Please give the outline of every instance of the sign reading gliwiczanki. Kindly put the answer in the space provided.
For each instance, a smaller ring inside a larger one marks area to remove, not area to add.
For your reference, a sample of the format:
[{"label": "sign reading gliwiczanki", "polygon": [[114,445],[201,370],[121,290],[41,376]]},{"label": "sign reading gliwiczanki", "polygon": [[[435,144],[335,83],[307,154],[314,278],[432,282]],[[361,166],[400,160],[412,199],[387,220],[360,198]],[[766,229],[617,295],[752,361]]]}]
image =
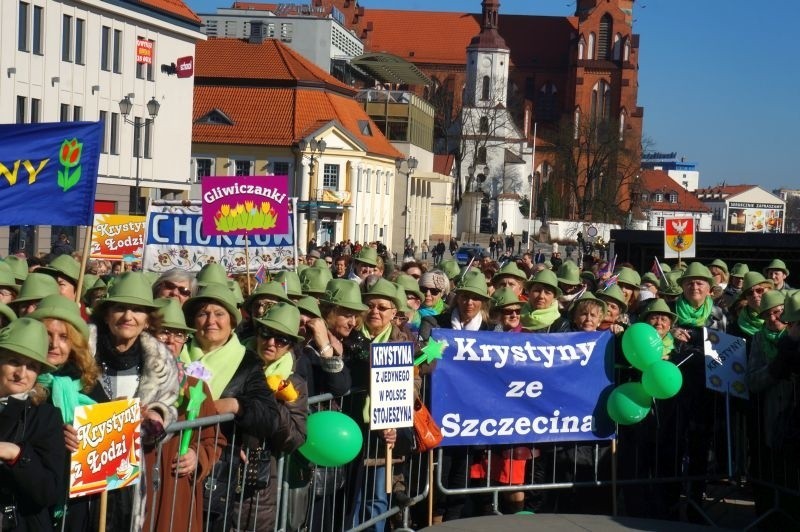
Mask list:
[{"label": "sign reading gliwiczanki", "polygon": [[530,334],[434,329],[430,338],[446,343],[443,355],[432,375],[432,413],[444,436],[442,446],[583,441],[613,439],[614,427],[606,412],[606,397],[612,386],[613,354],[613,337],[607,332]]},{"label": "sign reading gliwiczanki", "polygon": [[202,208],[200,202],[193,202],[188,205],[151,205],[147,217],[145,247],[142,261],[143,267],[146,271],[163,272],[176,268],[196,272],[209,262],[218,262],[230,273],[235,274],[247,272],[247,258],[249,258],[251,272],[256,272],[262,264],[269,270],[292,268],[294,264],[291,214],[288,223],[289,230],[283,234],[258,235],[248,234],[248,251],[245,255],[245,235],[209,236],[202,231]]},{"label": "sign reading gliwiczanki", "polygon": [[290,202],[288,195],[288,176],[238,176],[212,177],[203,177],[202,185],[203,231],[205,236],[218,235],[284,234],[289,231],[288,217]]}]

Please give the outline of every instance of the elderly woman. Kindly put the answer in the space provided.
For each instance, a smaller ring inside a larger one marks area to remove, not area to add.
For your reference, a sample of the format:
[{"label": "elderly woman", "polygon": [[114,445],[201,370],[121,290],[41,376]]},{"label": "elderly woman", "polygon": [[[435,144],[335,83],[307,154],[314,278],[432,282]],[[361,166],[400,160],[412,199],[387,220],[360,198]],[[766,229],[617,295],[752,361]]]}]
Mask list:
[{"label": "elderly woman", "polygon": [[607,304],[602,300],[587,292],[577,299],[573,301],[569,312],[573,331],[592,332],[597,330],[602,322],[607,310]]},{"label": "elderly woman", "polygon": [[[263,363],[258,354],[242,345],[234,331],[241,318],[232,292],[224,285],[212,282],[203,287],[183,305],[185,320],[195,331],[180,355],[188,375],[198,377],[207,384],[219,414],[231,413],[235,415],[234,421],[221,427],[228,441],[236,441],[238,447],[226,449],[219,466],[214,468],[215,481],[212,488],[206,490],[207,504],[205,511],[211,511],[212,529],[223,529],[237,522],[239,503],[230,504],[234,488],[243,488],[245,501],[265,486],[268,480],[268,460],[264,461],[263,442],[272,436],[278,416],[277,406],[274,395],[267,386],[263,371]],[[245,486],[228,485],[228,468],[239,465],[239,453],[247,454],[261,473]],[[227,510],[227,522],[223,521]]]},{"label": "elderly woman", "polygon": [[434,270],[424,273],[419,281],[419,286],[424,298],[420,308],[419,313],[422,318],[429,316],[437,316],[443,313],[446,307],[444,300],[449,292],[450,281],[444,273],[438,270]]},{"label": "elderly woman", "polygon": [[522,329],[520,321],[521,317],[521,311],[523,303],[514,289],[510,287],[504,287],[496,290],[492,295],[492,304],[490,312],[490,320],[496,324],[494,330],[506,332],[520,332]]},{"label": "elderly woman", "polygon": [[570,330],[569,320],[562,317],[559,310],[559,304],[557,298],[562,295],[556,274],[550,270],[544,269],[535,274],[527,284],[528,301],[523,308],[521,321],[523,329],[527,332],[545,333],[550,332],[566,332]]},{"label": "elderly woman", "polygon": [[527,275],[519,268],[515,262],[509,261],[498,270],[491,279],[491,283],[495,290],[499,290],[502,288],[509,288],[515,293],[520,301],[525,302],[524,289],[527,279]]},{"label": "elderly woman", "polygon": [[739,303],[732,308],[731,318],[726,332],[747,339],[747,348],[748,354],[753,344],[753,337],[761,330],[765,323],[762,317],[760,308],[763,297],[774,289],[773,281],[764,277],[761,273],[753,271],[745,274],[743,287],[739,297]]},{"label": "elderly woman", "polygon": [[193,273],[179,268],[175,268],[162,274],[155,282],[153,286],[153,298],[175,298],[182,305],[195,293],[197,286],[197,282]]},{"label": "elderly woman", "polygon": [[599,327],[600,330],[610,330],[615,336],[619,337],[625,330],[627,326],[627,314],[628,306],[627,299],[622,289],[616,285],[612,285],[595,292],[595,296],[606,304],[606,313]]},{"label": "elderly woman", "polygon": [[[168,349],[148,332],[151,327],[158,328],[162,318],[151,296],[151,286],[142,273],[128,272],[118,278],[109,290],[106,297],[98,302],[92,314],[89,345],[100,368],[99,384],[89,395],[98,402],[106,402],[120,398],[138,397],[143,405],[142,442],[146,450],[164,436],[164,428],[174,421],[178,415],[175,406],[179,389],[177,364]],[[142,526],[144,517],[144,485],[139,485],[131,495],[131,488],[109,492],[109,522],[111,527]],[[128,500],[133,495],[132,514],[125,510],[130,508]]]},{"label": "elderly woman", "polygon": [[57,503],[66,489],[67,479],[64,465],[67,457],[63,439],[54,435],[60,434],[62,421],[58,410],[45,402],[46,393],[37,383],[37,377],[56,368],[47,361],[47,333],[44,324],[30,318],[20,318],[0,331],[0,505],[3,509],[2,524],[4,530],[53,530],[49,508]]},{"label": "elderly woman", "polygon": [[291,303],[291,300],[287,294],[287,292],[281,284],[275,281],[269,281],[261,283],[245,301],[243,307],[245,315],[236,328],[237,337],[243,342],[255,335],[255,329],[254,320],[263,316],[270,307],[281,302]]}]

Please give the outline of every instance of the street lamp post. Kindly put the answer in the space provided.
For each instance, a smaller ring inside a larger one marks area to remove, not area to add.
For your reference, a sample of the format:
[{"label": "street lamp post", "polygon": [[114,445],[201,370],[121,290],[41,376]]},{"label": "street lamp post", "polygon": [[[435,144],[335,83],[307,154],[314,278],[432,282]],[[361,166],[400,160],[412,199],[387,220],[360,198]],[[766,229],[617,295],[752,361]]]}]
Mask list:
[{"label": "street lamp post", "polygon": [[[141,144],[141,137],[139,131],[141,128],[147,126],[147,121],[140,123],[128,118],[133,106],[130,96],[125,96],[119,103],[119,108],[125,122],[134,127],[135,148],[136,162],[135,195],[135,205],[132,214],[141,214],[140,203],[140,163],[142,147]],[[160,104],[153,96],[146,106],[148,113],[153,121],[157,116],[160,109]]]},{"label": "street lamp post", "polygon": [[327,145],[325,140],[312,138],[309,142],[302,138],[298,143],[298,147],[302,156],[308,149],[310,158],[309,169],[309,192],[307,197],[305,198],[308,202],[308,208],[307,221],[314,223],[313,228],[313,232],[307,231],[306,238],[310,232],[316,239],[317,227],[316,221],[318,218],[318,210],[316,180],[317,175],[315,163],[326,149]]},{"label": "street lamp post", "polygon": [[406,163],[406,185],[405,198],[404,215],[405,217],[404,224],[403,248],[405,253],[405,243],[410,233],[409,228],[410,208],[409,210],[410,196],[410,188],[411,177],[418,165],[418,160],[412,156],[405,159],[396,159],[396,168],[398,173],[402,172],[403,161]]}]

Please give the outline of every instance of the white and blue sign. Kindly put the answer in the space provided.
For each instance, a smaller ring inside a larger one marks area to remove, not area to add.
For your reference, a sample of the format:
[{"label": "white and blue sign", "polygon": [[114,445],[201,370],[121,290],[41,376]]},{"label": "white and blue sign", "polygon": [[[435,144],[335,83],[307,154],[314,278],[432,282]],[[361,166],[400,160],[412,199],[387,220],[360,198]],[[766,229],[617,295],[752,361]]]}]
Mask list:
[{"label": "white and blue sign", "polygon": [[444,436],[442,446],[607,440],[614,437],[614,425],[606,412],[606,400],[613,387],[614,341],[610,332],[587,332],[538,334],[464,331],[434,328],[431,337],[446,343],[442,356],[432,374],[432,413]]},{"label": "white and blue sign", "polygon": [[371,361],[370,400],[370,429],[375,430],[392,428],[413,427],[414,399],[414,347],[411,342],[403,343],[384,343],[372,344],[370,349]]}]

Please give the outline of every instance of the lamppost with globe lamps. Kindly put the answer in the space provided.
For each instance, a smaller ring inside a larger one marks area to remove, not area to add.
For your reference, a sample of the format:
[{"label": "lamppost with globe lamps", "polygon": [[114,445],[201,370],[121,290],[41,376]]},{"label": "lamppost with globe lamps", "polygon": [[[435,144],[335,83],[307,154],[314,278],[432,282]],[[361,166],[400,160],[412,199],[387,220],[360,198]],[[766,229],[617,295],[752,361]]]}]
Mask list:
[{"label": "lamppost with globe lamps", "polygon": [[[136,164],[135,193],[135,205],[132,214],[141,214],[140,181],[140,168],[141,150],[142,152],[140,129],[148,125],[148,121],[140,122],[128,118],[133,106],[133,103],[129,96],[125,96],[119,103],[119,108],[125,122],[134,127],[134,133]],[[161,105],[154,96],[146,105],[148,113],[153,122],[157,116]]]}]

